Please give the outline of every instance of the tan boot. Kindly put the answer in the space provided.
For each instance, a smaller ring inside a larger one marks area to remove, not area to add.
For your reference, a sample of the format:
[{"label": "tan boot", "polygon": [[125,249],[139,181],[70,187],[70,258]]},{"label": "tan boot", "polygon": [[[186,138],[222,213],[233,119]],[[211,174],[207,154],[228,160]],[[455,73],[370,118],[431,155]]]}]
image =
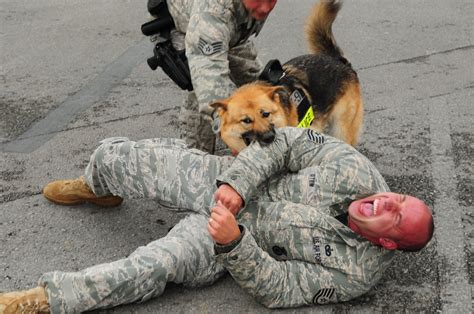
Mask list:
[{"label": "tan boot", "polygon": [[28,290],[5,293],[0,293],[0,313],[8,314],[27,313],[50,313],[50,310],[44,287],[38,287]]},{"label": "tan boot", "polygon": [[71,180],[62,180],[54,181],[45,186],[43,190],[43,194],[45,198],[54,203],[61,205],[75,205],[82,204],[86,202],[105,207],[111,207],[120,205],[123,200],[121,197],[111,195],[99,197],[95,195],[85,182],[84,177],[81,176],[79,179]]}]

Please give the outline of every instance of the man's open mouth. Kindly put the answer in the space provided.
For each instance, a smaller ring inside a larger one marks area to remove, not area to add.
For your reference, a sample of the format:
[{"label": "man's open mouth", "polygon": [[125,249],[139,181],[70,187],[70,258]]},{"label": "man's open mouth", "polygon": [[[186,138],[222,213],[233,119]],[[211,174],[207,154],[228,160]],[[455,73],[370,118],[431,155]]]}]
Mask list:
[{"label": "man's open mouth", "polygon": [[379,203],[380,203],[378,199],[377,199],[372,202],[370,202],[362,203],[359,209],[359,212],[364,216],[369,217],[376,216],[379,210]]}]

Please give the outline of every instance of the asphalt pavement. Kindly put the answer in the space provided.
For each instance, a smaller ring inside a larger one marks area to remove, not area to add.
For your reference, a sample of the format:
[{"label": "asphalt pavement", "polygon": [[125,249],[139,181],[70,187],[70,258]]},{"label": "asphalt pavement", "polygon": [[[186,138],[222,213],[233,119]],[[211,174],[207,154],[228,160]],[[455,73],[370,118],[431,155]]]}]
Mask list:
[{"label": "asphalt pavement", "polygon": [[[75,271],[95,264],[108,262],[127,256],[136,248],[164,235],[185,213],[172,212],[151,200],[127,200],[117,209],[103,209],[92,206],[60,207],[47,202],[41,195],[42,186],[53,180],[80,176],[91,153],[101,139],[113,136],[124,136],[134,139],[179,136],[179,108],[185,95],[160,71],[150,71],[145,60],[152,54],[152,44],[140,33],[140,25],[148,20],[146,1],[114,0],[51,0],[47,1],[1,0],[0,9],[0,292],[33,287],[42,273],[54,270]],[[337,42],[359,74],[365,105],[365,125],[358,149],[372,160],[386,179],[392,191],[411,194],[423,199],[433,208],[436,228],[433,241],[419,253],[399,253],[379,284],[367,294],[348,303],[278,312],[427,312],[472,313],[472,294],[474,279],[474,205],[473,162],[474,158],[473,95],[474,85],[473,30],[474,2],[467,0],[442,1],[360,0],[345,2],[333,28]],[[142,304],[127,305],[96,313],[217,312],[271,312],[254,301],[227,276],[214,285],[200,289],[192,289],[170,284],[161,297]],[[307,52],[303,31],[304,20],[313,2],[308,0],[280,0],[256,40],[262,62],[277,58],[283,61]]]}]

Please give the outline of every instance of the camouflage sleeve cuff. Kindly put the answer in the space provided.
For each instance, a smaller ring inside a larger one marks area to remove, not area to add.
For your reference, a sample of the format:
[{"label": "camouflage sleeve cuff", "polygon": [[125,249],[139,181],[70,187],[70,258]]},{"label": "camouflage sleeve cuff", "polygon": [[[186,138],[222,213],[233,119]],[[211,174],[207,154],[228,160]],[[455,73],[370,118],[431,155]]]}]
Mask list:
[{"label": "camouflage sleeve cuff", "polygon": [[226,245],[223,245],[215,244],[214,249],[215,249],[215,253],[218,254],[228,253],[234,249],[240,242],[245,232],[245,230],[243,226],[239,225],[240,232],[240,236],[238,238]]},{"label": "camouflage sleeve cuff", "polygon": [[218,187],[223,184],[227,184],[231,186],[242,198],[244,204],[247,204],[249,199],[251,198],[251,193],[253,189],[253,186],[241,176],[236,173],[232,173],[228,174],[224,173],[225,174],[219,175],[216,179],[216,184]]},{"label": "camouflage sleeve cuff", "polygon": [[270,177],[280,172],[287,167],[294,142],[301,138],[303,130],[294,128],[281,128],[276,130],[276,135],[274,141],[269,144],[261,144],[258,142],[253,143],[240,152],[237,157],[233,160],[232,165],[217,177],[217,181],[226,183],[233,187],[241,196],[246,204],[261,184],[265,183]]}]

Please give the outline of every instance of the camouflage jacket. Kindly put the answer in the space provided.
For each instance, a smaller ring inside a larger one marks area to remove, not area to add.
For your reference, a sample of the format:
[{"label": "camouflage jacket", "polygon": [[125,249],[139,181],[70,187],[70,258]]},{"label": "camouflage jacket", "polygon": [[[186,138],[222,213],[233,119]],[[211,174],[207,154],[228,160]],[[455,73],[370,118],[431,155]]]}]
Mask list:
[{"label": "camouflage jacket", "polygon": [[373,245],[368,241],[350,230],[342,221],[352,200],[379,192],[388,191],[388,187],[380,174],[371,162],[349,145],[331,137],[307,129],[283,128],[277,131],[277,137],[273,143],[263,147],[256,142],[239,154],[230,167],[218,177],[218,181],[230,184],[243,198],[246,204],[239,214],[238,219],[244,232],[241,241],[228,253],[217,254],[217,258],[226,268],[240,285],[260,302],[269,307],[289,307],[346,301],[365,293],[381,278],[383,270],[388,267],[395,253]]},{"label": "camouflage jacket", "polygon": [[228,62],[228,54],[231,48],[243,43],[253,34],[257,35],[265,21],[257,21],[250,16],[240,0],[167,0],[169,10],[174,20],[177,31],[184,35],[186,54],[189,64],[193,85],[199,104],[200,112],[211,114],[209,104],[217,99],[227,98],[236,87],[231,78]]}]

